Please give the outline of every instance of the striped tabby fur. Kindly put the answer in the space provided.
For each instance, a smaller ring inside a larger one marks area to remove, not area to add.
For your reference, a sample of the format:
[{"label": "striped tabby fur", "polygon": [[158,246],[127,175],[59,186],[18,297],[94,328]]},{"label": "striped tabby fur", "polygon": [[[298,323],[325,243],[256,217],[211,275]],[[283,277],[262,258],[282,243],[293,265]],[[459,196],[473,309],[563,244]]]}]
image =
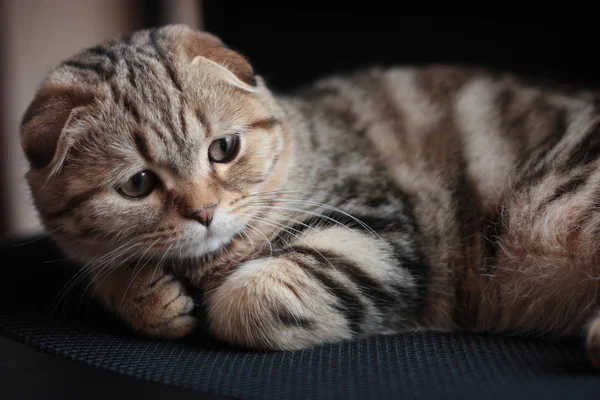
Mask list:
[{"label": "striped tabby fur", "polygon": [[[204,325],[216,337],[233,344],[262,349],[296,349],[368,335],[418,330],[497,332],[539,332],[554,336],[586,333],[591,357],[600,366],[600,249],[596,242],[600,236],[600,113],[593,94],[530,84],[512,76],[472,68],[439,66],[366,70],[353,75],[327,78],[290,95],[273,95],[243,57],[225,47],[217,38],[178,25],[133,33],[81,52],[54,69],[44,82],[22,121],[22,145],[32,167],[27,176],[42,221],[66,253],[80,261],[97,297],[132,328],[150,336],[173,338],[185,337],[198,327],[198,308],[206,312]],[[127,199],[116,190],[143,169],[156,173],[157,186],[143,199]],[[239,138],[239,153],[230,162],[210,162],[208,147],[228,134]],[[213,213],[208,229],[200,222]],[[204,294],[201,300],[191,295],[198,290]]]}]

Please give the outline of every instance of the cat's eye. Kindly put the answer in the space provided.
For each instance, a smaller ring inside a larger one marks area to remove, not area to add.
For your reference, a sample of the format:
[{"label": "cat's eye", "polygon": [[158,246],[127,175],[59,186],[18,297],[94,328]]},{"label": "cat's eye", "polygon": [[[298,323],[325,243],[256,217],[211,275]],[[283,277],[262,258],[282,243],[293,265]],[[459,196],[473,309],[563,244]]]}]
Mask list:
[{"label": "cat's eye", "polygon": [[225,163],[229,162],[234,159],[237,155],[239,151],[239,144],[240,140],[238,135],[227,135],[220,139],[216,140],[209,145],[208,153],[210,161],[215,162],[221,163]]},{"label": "cat's eye", "polygon": [[119,192],[126,197],[130,198],[139,199],[148,196],[155,188],[158,180],[155,174],[150,171],[140,171],[134,175],[123,185],[118,188]]}]

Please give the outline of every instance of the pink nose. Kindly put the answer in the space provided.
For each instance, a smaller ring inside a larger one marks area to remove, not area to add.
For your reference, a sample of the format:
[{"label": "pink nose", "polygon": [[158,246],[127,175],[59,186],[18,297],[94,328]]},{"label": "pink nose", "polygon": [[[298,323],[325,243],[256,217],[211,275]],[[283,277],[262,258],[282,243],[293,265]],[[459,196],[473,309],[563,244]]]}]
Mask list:
[{"label": "pink nose", "polygon": [[217,205],[213,205],[199,210],[196,210],[190,214],[190,217],[206,227],[207,227],[211,224],[216,206]]}]

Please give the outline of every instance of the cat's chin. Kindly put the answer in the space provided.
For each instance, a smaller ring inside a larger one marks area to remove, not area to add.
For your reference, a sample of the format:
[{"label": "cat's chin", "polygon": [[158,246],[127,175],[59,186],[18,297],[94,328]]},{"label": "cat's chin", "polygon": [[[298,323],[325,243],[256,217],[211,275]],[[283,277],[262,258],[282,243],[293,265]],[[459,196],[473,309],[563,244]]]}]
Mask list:
[{"label": "cat's chin", "polygon": [[174,257],[184,259],[195,259],[204,257],[217,252],[231,241],[232,237],[227,238],[211,237],[207,237],[201,241],[194,241],[188,242],[179,247],[179,249],[173,253]]},{"label": "cat's chin", "polygon": [[239,227],[233,221],[226,218],[220,218],[218,222],[208,230],[202,226],[195,224],[191,224],[185,227],[182,237],[182,243],[177,250],[173,252],[173,256],[183,259],[196,259],[205,257],[226,247],[244,228],[243,226]]}]

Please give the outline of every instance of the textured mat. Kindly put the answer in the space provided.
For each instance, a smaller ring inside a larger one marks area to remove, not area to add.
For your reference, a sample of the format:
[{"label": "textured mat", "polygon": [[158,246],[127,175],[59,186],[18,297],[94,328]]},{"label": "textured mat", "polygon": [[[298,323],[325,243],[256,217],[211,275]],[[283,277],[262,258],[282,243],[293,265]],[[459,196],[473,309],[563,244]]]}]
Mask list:
[{"label": "textured mat", "polygon": [[57,292],[72,273],[64,263],[56,262],[61,256],[46,240],[39,240],[30,244],[15,246],[13,242],[0,247],[0,257],[5,274],[0,283],[0,333],[43,351],[103,370],[112,371],[141,379],[239,398],[274,399],[420,398],[431,399],[471,398],[526,399],[542,396],[546,399],[573,397],[577,399],[600,398],[600,374],[594,374],[588,365],[582,345],[578,340],[552,341],[530,338],[514,338],[477,335],[452,335],[425,333],[375,337],[364,340],[294,352],[256,353],[227,348],[200,338],[175,343],[155,341],[134,337],[94,306],[79,301],[67,303],[51,317],[48,312]]}]

